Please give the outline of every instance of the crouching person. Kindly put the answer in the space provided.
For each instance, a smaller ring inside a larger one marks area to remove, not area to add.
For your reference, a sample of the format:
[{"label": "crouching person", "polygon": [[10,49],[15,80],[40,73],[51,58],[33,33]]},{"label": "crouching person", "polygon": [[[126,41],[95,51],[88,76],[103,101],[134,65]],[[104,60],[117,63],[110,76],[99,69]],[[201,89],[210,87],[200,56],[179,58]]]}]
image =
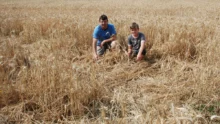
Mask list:
[{"label": "crouching person", "polygon": [[115,44],[116,36],[116,32],[115,28],[113,24],[109,24],[108,21],[108,17],[105,15],[101,15],[99,19],[99,25],[95,27],[93,34],[93,46],[92,44],[93,50],[93,56],[94,60],[98,60],[99,57],[103,55],[106,51],[107,49],[111,49],[111,48],[115,47],[116,43]]},{"label": "crouching person", "polygon": [[129,58],[134,57],[136,57],[136,61],[139,61],[143,59],[146,54],[145,43],[146,42],[145,35],[143,33],[139,32],[139,25],[136,23],[134,21],[130,27],[131,34],[128,37],[128,51],[127,53]]}]

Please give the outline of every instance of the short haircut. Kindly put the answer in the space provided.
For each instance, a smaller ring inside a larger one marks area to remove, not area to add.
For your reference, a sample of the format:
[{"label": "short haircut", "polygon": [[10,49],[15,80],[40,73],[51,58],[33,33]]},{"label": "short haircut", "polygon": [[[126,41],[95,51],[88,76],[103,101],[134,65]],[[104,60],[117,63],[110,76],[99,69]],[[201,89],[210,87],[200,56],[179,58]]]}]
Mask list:
[{"label": "short haircut", "polygon": [[133,22],[130,27],[130,29],[139,29],[139,25],[135,22]]},{"label": "short haircut", "polygon": [[107,16],[103,14],[103,15],[100,16],[99,21],[102,20],[108,20],[108,17]]}]

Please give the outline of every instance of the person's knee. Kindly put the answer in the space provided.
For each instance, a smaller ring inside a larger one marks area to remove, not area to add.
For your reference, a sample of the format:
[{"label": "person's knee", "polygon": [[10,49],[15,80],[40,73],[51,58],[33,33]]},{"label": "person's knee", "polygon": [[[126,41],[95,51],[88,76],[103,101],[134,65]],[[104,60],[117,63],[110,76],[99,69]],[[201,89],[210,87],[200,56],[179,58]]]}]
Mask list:
[{"label": "person's knee", "polygon": [[117,41],[112,41],[111,44],[111,48],[115,49],[117,46]]}]

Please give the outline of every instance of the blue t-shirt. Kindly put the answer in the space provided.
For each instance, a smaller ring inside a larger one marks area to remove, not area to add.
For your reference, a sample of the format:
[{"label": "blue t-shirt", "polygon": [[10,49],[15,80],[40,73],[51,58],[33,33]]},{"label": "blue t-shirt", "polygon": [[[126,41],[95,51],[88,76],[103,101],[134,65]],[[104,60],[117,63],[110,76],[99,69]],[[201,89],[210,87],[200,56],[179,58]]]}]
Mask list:
[{"label": "blue t-shirt", "polygon": [[116,32],[113,24],[108,24],[108,25],[107,29],[103,30],[100,25],[96,26],[93,33],[93,38],[97,39],[98,41],[97,42],[97,46],[100,46],[102,41],[108,39],[113,35],[116,35]]}]

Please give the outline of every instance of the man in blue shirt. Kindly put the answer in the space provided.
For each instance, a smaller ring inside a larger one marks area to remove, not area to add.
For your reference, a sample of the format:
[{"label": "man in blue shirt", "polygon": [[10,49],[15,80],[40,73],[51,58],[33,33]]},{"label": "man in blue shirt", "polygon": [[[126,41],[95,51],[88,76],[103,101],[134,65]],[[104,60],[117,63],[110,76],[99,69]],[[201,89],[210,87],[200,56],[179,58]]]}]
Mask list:
[{"label": "man in blue shirt", "polygon": [[108,21],[108,17],[105,15],[101,15],[99,19],[99,23],[100,23],[99,25],[95,27],[93,34],[93,56],[96,61],[99,57],[100,56],[104,54],[107,48],[108,49],[115,47],[116,37],[116,32],[115,28],[113,24],[109,24]]}]

